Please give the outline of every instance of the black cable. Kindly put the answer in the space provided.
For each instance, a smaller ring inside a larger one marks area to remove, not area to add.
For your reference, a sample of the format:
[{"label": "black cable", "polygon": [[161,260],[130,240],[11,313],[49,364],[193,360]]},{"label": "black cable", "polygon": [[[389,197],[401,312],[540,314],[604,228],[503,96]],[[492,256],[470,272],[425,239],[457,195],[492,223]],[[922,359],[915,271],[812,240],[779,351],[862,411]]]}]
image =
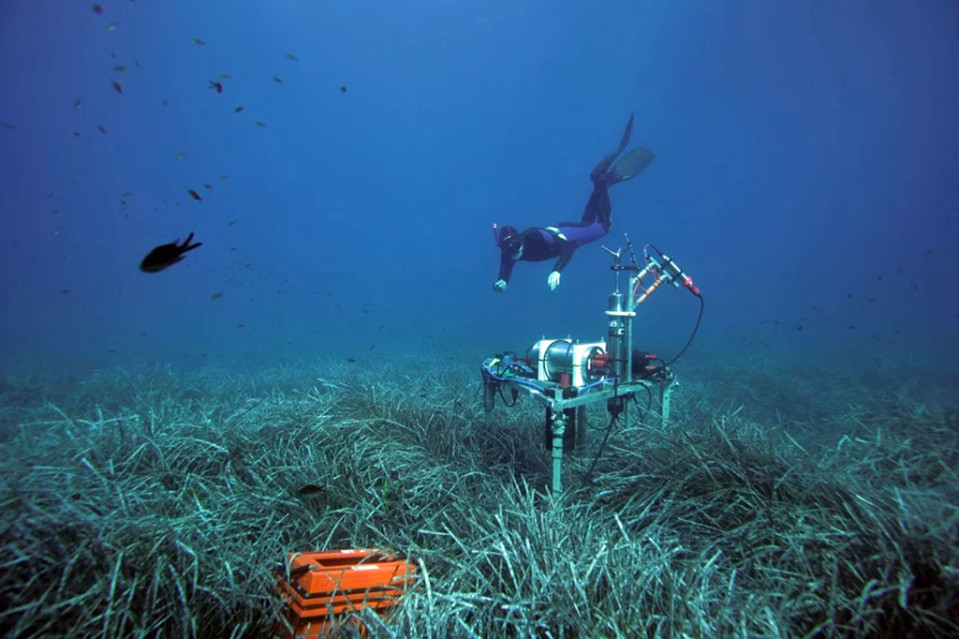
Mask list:
[{"label": "black cable", "polygon": [[684,354],[691,344],[699,329],[704,311],[704,302],[703,297],[700,295],[696,297],[700,300],[700,307],[697,319],[693,330],[689,338],[686,343],[677,355],[670,361],[664,364],[664,369],[667,368],[677,361]]},{"label": "black cable", "polygon": [[606,432],[599,448],[588,470],[583,479],[582,484],[584,486],[590,481],[592,473],[598,460],[601,456],[606,445],[609,437],[613,429],[618,418],[618,414],[614,414],[611,418],[610,422],[606,429]]}]

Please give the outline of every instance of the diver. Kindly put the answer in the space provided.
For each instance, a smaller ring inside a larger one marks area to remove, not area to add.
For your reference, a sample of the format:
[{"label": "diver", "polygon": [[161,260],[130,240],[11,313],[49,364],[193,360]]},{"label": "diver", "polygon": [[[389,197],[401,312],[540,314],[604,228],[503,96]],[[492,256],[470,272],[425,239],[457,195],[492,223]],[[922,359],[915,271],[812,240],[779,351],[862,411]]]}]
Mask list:
[{"label": "diver", "polygon": [[631,114],[617,149],[600,160],[589,176],[594,188],[585,208],[580,222],[561,222],[551,227],[533,227],[520,232],[514,227],[493,225],[494,236],[501,253],[499,276],[493,287],[497,293],[506,289],[515,263],[519,261],[541,261],[558,258],[547,280],[550,290],[555,290],[559,285],[562,270],[569,262],[577,248],[605,236],[611,228],[611,205],[607,190],[613,185],[636,176],[650,164],[655,156],[650,150],[638,147],[629,152],[610,168],[615,159],[624,151],[630,140],[634,118]]}]

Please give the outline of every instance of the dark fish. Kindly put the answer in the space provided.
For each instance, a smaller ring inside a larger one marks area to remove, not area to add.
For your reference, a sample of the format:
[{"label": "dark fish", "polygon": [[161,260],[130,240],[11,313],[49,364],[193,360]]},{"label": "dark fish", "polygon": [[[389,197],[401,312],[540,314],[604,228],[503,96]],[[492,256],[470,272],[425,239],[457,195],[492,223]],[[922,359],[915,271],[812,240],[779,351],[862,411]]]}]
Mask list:
[{"label": "dark fish", "polygon": [[261,127],[265,127],[267,126],[265,122],[260,121],[256,121],[256,126]]},{"label": "dark fish", "polygon": [[105,128],[101,125],[97,125],[97,129],[103,134],[105,134],[107,133]]},{"label": "dark fish", "polygon": [[281,84],[283,83],[282,79],[276,76],[274,76],[273,79],[274,83]]},{"label": "dark fish", "polygon": [[103,9],[99,4],[95,3],[91,6],[92,11],[97,14],[100,15],[103,13]]},{"label": "dark fish", "polygon": [[111,84],[117,93],[122,95],[123,91],[122,87],[119,82],[115,81],[116,80],[111,80]]},{"label": "dark fish", "polygon": [[73,135],[76,137],[82,137],[82,135],[77,131],[73,131]]},{"label": "dark fish", "polygon": [[7,122],[0,122],[0,126],[4,128],[12,130],[16,128],[14,125]]},{"label": "dark fish", "polygon": [[128,72],[128,68],[122,65],[118,65],[114,67],[115,70],[119,72],[124,73]]},{"label": "dark fish", "polygon": [[204,183],[203,186],[208,190],[213,190],[213,186],[212,185],[208,183]]},{"label": "dark fish", "polygon": [[237,220],[233,219],[235,220],[231,220],[226,224],[229,226],[234,226],[237,222]]},{"label": "dark fish", "polygon": [[155,247],[143,260],[140,265],[140,270],[147,273],[155,273],[161,271],[183,259],[186,252],[194,249],[202,245],[202,243],[189,244],[195,234],[192,231],[182,244],[177,244],[177,241]]},{"label": "dark fish", "polygon": [[218,80],[224,81],[229,80],[233,80],[232,75],[228,74],[222,74],[218,76]]},{"label": "dark fish", "polygon": [[167,99],[163,99],[160,103],[164,106],[168,106],[169,104],[169,100]]},{"label": "dark fish", "polygon": [[202,201],[202,197],[194,190],[192,189],[188,189],[188,193],[191,197],[197,201]]},{"label": "dark fish", "polygon": [[243,111],[245,107],[243,106],[237,106],[234,110],[235,113],[239,113]]},{"label": "dark fish", "polygon": [[81,105],[82,100],[78,98],[78,99],[75,100],[73,104],[73,108],[76,109]]},{"label": "dark fish", "polygon": [[220,95],[223,91],[223,87],[221,81],[208,80],[209,84],[209,88],[214,88]]},{"label": "dark fish", "polygon": [[230,175],[228,174],[226,175],[221,176],[220,180],[223,181],[227,181],[230,179]]},{"label": "dark fish", "polygon": [[198,38],[193,38],[191,43],[197,46],[205,46],[206,44],[204,41]]},{"label": "dark fish", "polygon": [[340,88],[340,92],[342,93],[346,93],[347,91],[347,87],[344,85],[343,84]]},{"label": "dark fish", "polygon": [[223,293],[222,292],[218,292],[211,295],[211,300],[216,300],[222,297],[223,295]]},{"label": "dark fish", "polygon": [[326,492],[325,488],[321,486],[313,484],[307,484],[299,488],[296,492],[298,495],[303,496],[315,495],[320,494]]},{"label": "dark fish", "polygon": [[131,191],[126,191],[128,192],[123,192],[121,195],[121,197],[126,198],[131,197],[135,193]]},{"label": "dark fish", "polygon": [[293,61],[299,61],[299,58],[293,54],[289,53],[285,54],[286,59]]}]

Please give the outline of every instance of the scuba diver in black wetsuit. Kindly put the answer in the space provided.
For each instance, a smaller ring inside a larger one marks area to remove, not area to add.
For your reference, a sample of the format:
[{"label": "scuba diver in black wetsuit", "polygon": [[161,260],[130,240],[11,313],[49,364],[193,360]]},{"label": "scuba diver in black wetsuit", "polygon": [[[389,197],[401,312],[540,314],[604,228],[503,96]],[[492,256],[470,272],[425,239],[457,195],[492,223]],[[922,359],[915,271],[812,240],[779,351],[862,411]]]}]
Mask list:
[{"label": "scuba diver in black wetsuit", "polygon": [[498,280],[493,285],[494,291],[501,292],[506,289],[515,263],[519,261],[541,261],[558,258],[548,278],[548,285],[551,291],[558,287],[562,270],[569,262],[577,248],[605,236],[611,228],[611,205],[607,190],[613,185],[631,178],[643,171],[653,159],[654,155],[651,151],[638,147],[628,153],[610,169],[610,165],[624,151],[630,140],[633,123],[631,114],[617,150],[604,157],[591,172],[590,177],[594,187],[580,222],[564,222],[548,227],[533,227],[520,232],[512,226],[497,227],[494,223],[494,236],[501,251],[501,256]]}]

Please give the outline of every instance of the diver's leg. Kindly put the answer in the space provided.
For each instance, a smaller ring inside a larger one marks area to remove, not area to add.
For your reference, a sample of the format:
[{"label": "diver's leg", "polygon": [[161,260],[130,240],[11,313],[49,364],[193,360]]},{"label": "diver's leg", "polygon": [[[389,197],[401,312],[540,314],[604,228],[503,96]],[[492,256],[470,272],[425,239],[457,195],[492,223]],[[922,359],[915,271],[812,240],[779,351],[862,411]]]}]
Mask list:
[{"label": "diver's leg", "polygon": [[585,207],[580,224],[584,226],[599,223],[604,229],[608,230],[611,224],[611,205],[606,184],[596,183],[593,191]]}]

